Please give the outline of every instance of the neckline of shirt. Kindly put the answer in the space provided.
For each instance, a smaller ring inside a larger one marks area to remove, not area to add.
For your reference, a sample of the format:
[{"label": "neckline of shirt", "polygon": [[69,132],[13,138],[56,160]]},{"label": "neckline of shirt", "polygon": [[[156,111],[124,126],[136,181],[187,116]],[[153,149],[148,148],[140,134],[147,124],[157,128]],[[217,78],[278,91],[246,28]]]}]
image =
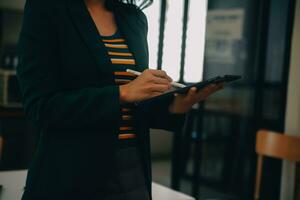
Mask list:
[{"label": "neckline of shirt", "polygon": [[118,28],[115,33],[111,35],[105,36],[100,34],[100,37],[103,39],[110,39],[119,38],[120,37],[120,33]]}]

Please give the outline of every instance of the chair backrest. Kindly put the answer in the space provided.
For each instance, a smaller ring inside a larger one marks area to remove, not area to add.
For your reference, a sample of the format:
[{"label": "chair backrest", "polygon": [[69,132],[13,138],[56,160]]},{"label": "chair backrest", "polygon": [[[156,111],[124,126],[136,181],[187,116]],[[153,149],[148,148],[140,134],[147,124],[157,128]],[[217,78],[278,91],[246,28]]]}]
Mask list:
[{"label": "chair backrest", "polygon": [[300,162],[300,137],[286,135],[266,130],[258,130],[256,138],[256,151],[258,155],[256,181],[254,199],[259,200],[260,192],[260,188],[262,172],[263,160],[263,156],[273,157],[274,158],[292,161],[296,162]]},{"label": "chair backrest", "polygon": [[291,136],[284,134],[277,133],[270,131],[265,130],[261,130],[257,132],[256,143],[256,150],[257,154],[270,157],[286,160],[297,162],[300,162],[300,137],[295,136]]},{"label": "chair backrest", "polygon": [[286,135],[266,130],[258,130],[256,137],[256,153],[258,154],[256,174],[256,179],[254,199],[259,200],[260,188],[261,179],[263,162],[263,156],[267,156],[269,157],[292,161],[296,162],[300,162],[300,137]]}]

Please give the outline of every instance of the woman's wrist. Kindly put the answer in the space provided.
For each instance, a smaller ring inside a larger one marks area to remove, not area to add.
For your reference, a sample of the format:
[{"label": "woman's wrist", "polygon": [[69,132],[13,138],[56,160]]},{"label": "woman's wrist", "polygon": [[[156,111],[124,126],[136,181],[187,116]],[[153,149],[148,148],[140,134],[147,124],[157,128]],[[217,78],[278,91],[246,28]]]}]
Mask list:
[{"label": "woman's wrist", "polygon": [[168,108],[170,113],[175,114],[184,114],[188,112],[190,110],[191,106],[187,105],[185,105],[181,102],[182,103],[178,103],[176,100],[176,97],[170,105],[169,104],[169,108]]}]

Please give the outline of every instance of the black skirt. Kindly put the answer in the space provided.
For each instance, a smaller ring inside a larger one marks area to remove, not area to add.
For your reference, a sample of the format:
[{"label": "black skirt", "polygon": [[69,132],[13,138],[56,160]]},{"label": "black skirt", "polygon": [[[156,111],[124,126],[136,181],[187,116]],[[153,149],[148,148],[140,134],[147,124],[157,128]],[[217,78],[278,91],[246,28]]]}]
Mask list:
[{"label": "black skirt", "polygon": [[118,147],[114,155],[113,174],[111,174],[111,178],[108,182],[106,186],[106,196],[105,200],[150,200],[149,192],[146,185],[145,174],[139,149],[136,143],[136,139],[131,139],[133,140],[119,141]]}]

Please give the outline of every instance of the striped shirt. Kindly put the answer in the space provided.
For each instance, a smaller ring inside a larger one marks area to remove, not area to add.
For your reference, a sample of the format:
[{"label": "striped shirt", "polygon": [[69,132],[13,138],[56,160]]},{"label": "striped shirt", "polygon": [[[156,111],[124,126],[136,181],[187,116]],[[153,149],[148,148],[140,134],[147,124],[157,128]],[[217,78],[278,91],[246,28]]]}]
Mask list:
[{"label": "striped shirt", "polygon": [[[126,72],[126,69],[136,69],[136,63],[132,53],[130,52],[125,40],[119,32],[117,32],[111,36],[101,36],[104,44],[106,48],[111,61],[114,73],[114,79],[116,84],[119,85],[127,84],[128,83],[136,78],[136,75]],[[120,140],[127,140],[136,138],[135,130],[133,125],[134,121],[133,113],[134,105],[132,104],[125,104],[120,106],[120,114],[121,112],[119,123],[119,136],[118,136]]]}]

